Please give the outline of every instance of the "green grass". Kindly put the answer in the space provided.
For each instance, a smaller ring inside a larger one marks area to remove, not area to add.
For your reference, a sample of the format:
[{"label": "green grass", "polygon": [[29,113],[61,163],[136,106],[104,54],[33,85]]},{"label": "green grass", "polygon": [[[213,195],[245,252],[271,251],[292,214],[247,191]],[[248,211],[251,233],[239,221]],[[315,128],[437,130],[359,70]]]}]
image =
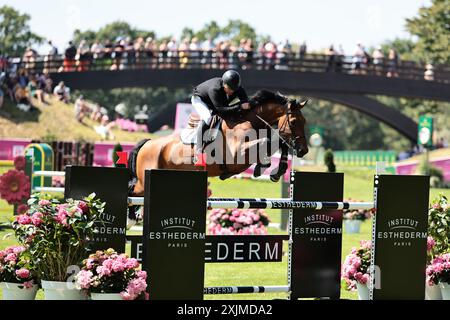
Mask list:
[{"label": "green grass", "polygon": [[[285,255],[282,262],[270,263],[226,263],[206,264],[205,275],[205,286],[244,285],[287,285],[287,243],[284,248]],[[281,191],[281,184],[261,181],[231,179],[223,181],[213,177],[209,182],[213,197],[280,197]],[[342,170],[345,174],[344,197],[357,200],[372,201],[373,170],[354,168],[343,168]],[[351,234],[343,233],[342,259],[346,256],[352,247],[358,245],[361,239],[371,239],[371,220],[362,223],[361,234]],[[267,294],[217,295],[207,295],[204,299],[281,299],[287,296],[283,293],[265,293]],[[4,201],[0,201],[0,221],[4,221],[11,217],[12,207],[7,205]],[[15,243],[14,237],[3,238],[12,230],[0,230],[0,249]],[[430,200],[441,192],[450,197],[450,190],[438,189],[430,189]],[[280,222],[280,211],[267,210],[272,222]],[[357,294],[341,289],[341,298],[348,299],[357,299]],[[274,228],[269,228],[269,234],[284,233]],[[42,291],[38,291],[38,299],[43,299]],[[8,168],[0,166],[0,174]]]},{"label": "green grass", "polygon": [[[102,140],[100,135],[97,134],[94,127],[99,124],[87,118],[84,119],[84,125],[79,123],[75,118],[73,108],[73,104],[68,105],[53,98],[48,99],[49,104],[45,105],[36,100],[33,101],[39,111],[33,113],[20,111],[14,104],[7,100],[1,110],[0,115],[0,137],[9,137],[33,139],[44,139],[47,137],[54,137],[58,140],[67,141],[71,140],[93,142]],[[142,139],[152,137],[152,134],[141,132],[128,132],[115,128],[113,131],[115,138],[113,141],[120,142],[136,142]]]}]

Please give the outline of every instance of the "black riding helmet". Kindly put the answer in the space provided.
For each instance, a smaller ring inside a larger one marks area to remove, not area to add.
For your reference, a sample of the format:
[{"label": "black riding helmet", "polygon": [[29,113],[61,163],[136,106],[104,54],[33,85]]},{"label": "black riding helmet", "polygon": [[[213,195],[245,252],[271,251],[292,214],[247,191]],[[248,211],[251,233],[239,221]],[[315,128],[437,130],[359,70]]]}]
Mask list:
[{"label": "black riding helmet", "polygon": [[225,72],[222,77],[223,84],[227,85],[231,90],[236,91],[241,85],[241,78],[238,72],[237,72],[233,70],[229,70]]}]

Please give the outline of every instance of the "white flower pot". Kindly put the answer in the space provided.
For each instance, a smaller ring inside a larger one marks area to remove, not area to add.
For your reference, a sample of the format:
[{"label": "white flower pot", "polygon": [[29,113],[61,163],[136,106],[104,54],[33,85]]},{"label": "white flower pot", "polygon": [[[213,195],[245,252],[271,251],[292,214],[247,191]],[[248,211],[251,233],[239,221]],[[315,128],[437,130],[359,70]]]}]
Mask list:
[{"label": "white flower pot", "polygon": [[425,300],[442,300],[441,287],[440,289],[439,285],[430,285],[427,283],[426,282],[425,291]]},{"label": "white flower pot", "polygon": [[122,298],[120,294],[118,293],[91,293],[91,299],[94,300],[122,300]]},{"label": "white flower pot", "polygon": [[439,283],[439,286],[441,290],[442,299],[445,300],[450,300],[450,284],[446,283]]},{"label": "white flower pot", "polygon": [[351,234],[355,234],[360,232],[361,220],[350,220],[346,219],[344,220],[345,232]]},{"label": "white flower pot", "polygon": [[2,282],[1,281],[0,286],[3,290],[3,300],[35,300],[35,297],[38,289],[38,285],[33,285],[33,287],[31,288],[25,288],[23,284],[11,283],[6,282]]},{"label": "white flower pot", "polygon": [[369,300],[369,289],[367,285],[368,284],[362,284],[358,282],[357,281],[357,285],[358,299],[361,300]]},{"label": "white flower pot", "polygon": [[85,300],[85,298],[81,291],[75,287],[74,283],[68,282],[50,281],[42,280],[41,283],[43,290],[44,290],[45,300]]}]

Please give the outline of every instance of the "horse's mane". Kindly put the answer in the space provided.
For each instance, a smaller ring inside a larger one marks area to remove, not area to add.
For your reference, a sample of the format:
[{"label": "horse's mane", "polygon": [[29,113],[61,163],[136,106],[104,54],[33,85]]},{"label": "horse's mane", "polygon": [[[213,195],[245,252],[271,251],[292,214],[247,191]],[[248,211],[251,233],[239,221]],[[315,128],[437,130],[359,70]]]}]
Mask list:
[{"label": "horse's mane", "polygon": [[269,103],[275,103],[279,104],[284,105],[288,102],[288,98],[284,96],[277,92],[277,93],[272,92],[267,90],[260,90],[254,94],[249,100],[249,103],[252,108],[261,105]]}]

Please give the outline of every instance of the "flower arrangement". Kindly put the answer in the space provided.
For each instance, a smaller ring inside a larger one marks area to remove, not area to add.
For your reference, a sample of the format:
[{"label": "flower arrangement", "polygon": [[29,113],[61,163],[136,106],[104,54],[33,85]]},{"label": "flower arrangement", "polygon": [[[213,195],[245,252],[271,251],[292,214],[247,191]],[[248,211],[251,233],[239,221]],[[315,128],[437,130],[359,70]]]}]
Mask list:
[{"label": "flower arrangement", "polygon": [[270,221],[266,213],[261,209],[213,209],[208,215],[208,230],[210,234],[217,235],[263,235],[267,234],[267,227]]},{"label": "flower arrangement", "polygon": [[24,288],[32,288],[35,283],[36,277],[33,266],[32,266],[29,252],[22,246],[12,246],[0,251],[0,282],[6,282],[10,283],[23,284]]},{"label": "flower arrangement", "polygon": [[359,248],[353,247],[350,254],[346,256],[345,260],[342,267],[342,277],[345,281],[347,285],[347,290],[352,290],[356,288],[356,282],[364,285],[368,283],[369,277],[369,269],[371,257],[371,241],[361,240]]},{"label": "flower arrangement", "polygon": [[88,293],[120,293],[123,300],[129,300],[146,299],[147,295],[145,291],[147,287],[146,281],[147,275],[145,271],[141,271],[137,269],[139,265],[138,261],[134,258],[130,258],[125,254],[119,254],[112,249],[104,251],[98,251],[83,261],[83,269],[77,274],[76,278],[77,286],[81,289]]},{"label": "flower arrangement", "polygon": [[[366,210],[361,210],[363,209],[357,210],[350,210],[346,209],[348,210],[343,210],[343,219],[346,220],[357,220],[364,221],[372,217],[373,211],[372,209]],[[359,202],[361,201],[354,200],[349,198],[348,200],[343,200],[346,201],[350,202],[354,201]]]},{"label": "flower arrangement", "polygon": [[82,200],[68,199],[66,203],[60,203],[55,199],[50,200],[44,198],[45,196],[37,194],[32,196],[27,202],[30,207],[26,213],[17,216],[12,225],[17,239],[30,252],[33,264],[42,280],[59,281],[66,281],[68,277],[67,270],[69,266],[79,265],[86,256],[95,231],[94,224],[100,222],[99,218],[104,209],[105,203],[102,203],[92,194]]},{"label": "flower arrangement", "polygon": [[449,253],[438,256],[431,261],[426,270],[427,280],[429,285],[438,285],[439,283],[443,283],[450,284],[450,253]]},{"label": "flower arrangement", "polygon": [[441,193],[436,199],[434,199],[428,213],[428,235],[432,238],[433,242],[433,246],[430,248],[428,256],[428,261],[431,261],[433,258],[448,252],[450,245],[450,205],[447,198]]}]

